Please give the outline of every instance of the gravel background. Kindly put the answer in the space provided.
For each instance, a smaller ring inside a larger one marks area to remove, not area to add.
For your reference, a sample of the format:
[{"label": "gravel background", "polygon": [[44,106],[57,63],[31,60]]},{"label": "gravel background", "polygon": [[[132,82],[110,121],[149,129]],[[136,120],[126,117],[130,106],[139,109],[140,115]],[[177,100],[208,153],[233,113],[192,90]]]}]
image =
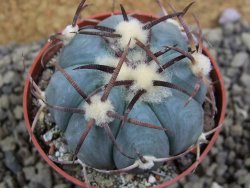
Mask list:
[{"label": "gravel background", "polygon": [[[60,31],[65,25],[71,23],[73,15],[80,0],[29,0],[1,0],[0,13],[0,28],[1,32],[0,39],[0,44],[6,44],[10,41],[26,42],[30,42],[44,38],[51,34],[51,33]],[[250,0],[211,0],[207,1],[201,0],[196,0],[196,3],[192,9],[185,17],[191,23],[193,22],[193,18],[191,12],[195,12],[199,17],[199,19],[204,27],[214,27],[218,24],[217,20],[220,15],[220,12],[226,8],[235,7],[242,13],[242,17],[250,21]],[[139,1],[131,0],[116,0],[116,10],[120,10],[119,6],[121,3],[125,6],[126,10],[139,10],[145,12],[158,13],[160,10],[158,6],[155,2],[155,0],[143,0]],[[111,9],[113,0],[88,0],[87,3],[92,4],[83,12],[82,17],[86,17],[103,12],[109,12]],[[181,10],[191,2],[191,0],[172,0],[177,9]],[[162,0],[163,4],[167,7],[167,2],[171,1]]]},{"label": "gravel background", "polygon": [[[170,187],[173,188],[218,188],[222,187],[229,188],[250,188],[250,119],[249,115],[250,109],[250,25],[246,22],[240,21],[233,23],[229,23],[213,30],[206,30],[205,33],[208,40],[211,44],[211,52],[221,67],[223,72],[228,96],[227,116],[223,130],[216,143],[216,145],[198,168],[196,172],[183,179],[178,183]],[[66,188],[75,186],[65,180],[46,165],[30,142],[25,126],[22,109],[22,95],[25,75],[24,74],[22,63],[22,54],[24,54],[26,59],[26,64],[30,65],[38,53],[45,41],[40,41],[29,45],[23,45],[11,44],[4,46],[0,46],[0,188],[18,188],[22,187],[33,188]]]}]

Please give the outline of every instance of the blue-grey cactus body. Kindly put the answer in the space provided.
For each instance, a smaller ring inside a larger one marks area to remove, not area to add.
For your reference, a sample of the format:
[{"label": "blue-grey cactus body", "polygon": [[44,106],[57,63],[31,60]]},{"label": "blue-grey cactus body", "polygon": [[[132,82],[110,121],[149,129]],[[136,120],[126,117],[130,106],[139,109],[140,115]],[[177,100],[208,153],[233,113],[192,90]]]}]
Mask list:
[{"label": "blue-grey cactus body", "polygon": [[[164,131],[137,126],[127,123],[120,129],[120,121],[116,120],[109,124],[112,130],[118,144],[128,156],[135,157],[135,159],[130,159],[120,153],[114,146],[102,127],[94,126],[81,147],[78,157],[85,163],[95,168],[106,169],[124,168],[134,163],[138,158],[137,153],[144,156],[153,156],[157,158],[163,158],[183,152],[190,146],[195,143],[202,132],[203,124],[203,113],[202,104],[205,98],[207,87],[202,83],[201,88],[195,97],[186,108],[184,105],[189,97],[178,91],[172,89],[172,96],[166,98],[160,103],[156,103],[138,102],[130,112],[129,118],[135,118],[167,129],[170,131]],[[77,65],[94,64],[97,57],[102,57],[111,54],[107,45],[101,37],[85,35],[77,35],[62,51],[58,58],[59,63],[73,78],[88,95],[97,88],[105,84],[102,71],[94,70],[71,70]],[[84,101],[81,97],[64,77],[61,73],[56,72],[53,76],[46,91],[46,99],[50,104],[59,105],[67,107],[82,108]],[[70,150],[74,151],[86,126],[86,120],[84,115],[67,113],[50,109],[56,123],[65,134]],[[154,52],[160,50],[165,46],[171,46],[175,45],[184,50],[188,50],[187,44],[178,27],[170,23],[162,22],[152,28],[152,33],[150,49]],[[185,89],[191,94],[197,81],[189,66],[189,61],[187,58],[173,65],[167,70],[172,76],[171,82]],[[114,88],[109,97],[117,113],[124,114],[126,105],[125,86]],[[99,25],[110,27],[115,29],[116,25],[123,21],[123,16],[112,16],[102,21]],[[158,59],[163,64],[180,54],[171,50]]]},{"label": "blue-grey cactus body", "polygon": [[[152,130],[152,129],[135,126],[129,123],[126,123],[119,133],[117,137],[117,142],[127,153],[130,156],[138,157],[138,153],[143,156],[153,156],[157,158],[163,158],[169,156],[169,143],[168,138],[164,132],[160,130]],[[157,125],[162,128],[162,126],[160,122],[154,113],[148,105],[141,102],[136,104],[136,105],[131,112],[129,116],[130,118],[134,118],[143,121]],[[118,151],[114,149],[114,159],[115,163],[118,168],[124,168],[133,164],[135,160],[129,159],[124,156]],[[155,147],[151,147],[154,145],[155,143]]]},{"label": "blue-grey cactus body", "polygon": [[[83,144],[79,153],[78,158],[83,161],[88,165],[96,168],[103,169],[114,169],[115,167],[112,155],[113,150],[113,146],[111,141],[102,128],[95,125],[91,130]],[[80,138],[86,127],[86,120],[79,114],[73,114],[70,119],[67,128],[65,132],[66,139],[67,139],[71,149],[75,149],[78,143]],[[109,97],[115,109],[119,113],[123,113],[125,105],[124,101],[122,100],[124,97],[121,91],[115,88],[111,93]],[[119,122],[120,121],[116,120],[110,123],[110,127],[113,133],[113,135],[117,135],[117,131],[119,130]],[[80,108],[84,105],[81,103],[78,108]],[[115,101],[121,101],[118,103]]]}]

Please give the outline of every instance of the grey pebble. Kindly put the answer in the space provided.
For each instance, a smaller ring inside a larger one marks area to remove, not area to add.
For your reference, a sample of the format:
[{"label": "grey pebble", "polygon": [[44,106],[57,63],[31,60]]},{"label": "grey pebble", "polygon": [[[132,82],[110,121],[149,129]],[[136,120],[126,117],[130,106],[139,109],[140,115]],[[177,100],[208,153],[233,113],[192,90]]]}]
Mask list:
[{"label": "grey pebble", "polygon": [[210,187],[213,188],[224,188],[216,182],[213,182],[212,186]]},{"label": "grey pebble", "polygon": [[[229,22],[230,23],[226,23],[223,27],[223,33],[225,36],[229,36],[233,35],[235,27],[233,23]],[[229,44],[229,42],[226,46],[226,47],[230,47]]]},{"label": "grey pebble", "polygon": [[245,160],[245,165],[246,167],[250,167],[250,157],[246,159]]},{"label": "grey pebble", "polygon": [[211,30],[207,33],[207,35],[206,36],[208,41],[213,45],[211,46],[219,46],[219,45],[221,42],[223,38],[223,32],[221,28],[216,28]]},{"label": "grey pebble", "polygon": [[15,117],[17,120],[21,120],[23,116],[23,110],[21,106],[17,106],[15,107],[13,112]]},{"label": "grey pebble", "polygon": [[26,188],[45,188],[43,185],[43,184],[35,182],[33,182],[31,181],[28,185],[28,187]]},{"label": "grey pebble", "polygon": [[13,71],[8,71],[5,75],[4,73],[3,82],[4,84],[8,84],[12,86],[13,87],[17,86],[19,84],[20,80],[20,76],[16,73]]},{"label": "grey pebble", "polygon": [[68,185],[66,184],[58,184],[60,185],[55,185],[54,188],[68,188]]},{"label": "grey pebble", "polygon": [[8,96],[5,95],[1,95],[3,96],[0,96],[0,108],[7,109],[9,108],[9,100]]},{"label": "grey pebble", "polygon": [[1,58],[0,59],[0,68],[3,68],[11,63],[11,57],[8,55],[5,56]]},{"label": "grey pebble", "polygon": [[3,77],[0,73],[0,88],[4,85],[3,78]]},{"label": "grey pebble", "polygon": [[16,146],[16,141],[14,137],[10,136],[9,136],[4,139],[0,141],[0,144],[2,151],[6,152],[9,151],[13,151],[15,150],[17,145]]},{"label": "grey pebble", "polygon": [[224,176],[222,175],[227,171],[228,167],[227,165],[221,164],[223,165],[219,165],[216,169],[216,175],[220,176]]},{"label": "grey pebble", "polygon": [[219,23],[222,24],[226,24],[234,22],[239,21],[241,17],[240,13],[235,9],[233,8],[228,8],[224,10],[221,15],[219,19]]},{"label": "grey pebble", "polygon": [[232,150],[233,149],[235,148],[235,142],[233,138],[233,137],[230,136],[226,138],[224,143],[225,147],[226,147]]},{"label": "grey pebble", "polygon": [[14,152],[8,151],[6,153],[5,151],[5,156],[4,163],[6,166],[8,168],[15,174],[17,175],[19,171],[20,172],[22,169],[21,165],[20,163],[14,154]]},{"label": "grey pebble", "polygon": [[249,51],[250,49],[250,33],[242,33],[241,37],[243,42],[248,49]]},{"label": "grey pebble", "polygon": [[246,74],[242,74],[241,78],[240,79],[241,82],[243,86],[245,86],[249,88],[250,88],[250,75]]},{"label": "grey pebble", "polygon": [[[2,121],[6,119],[7,118],[7,114],[1,107],[0,110],[0,121]],[[0,134],[1,135],[1,132]],[[0,136],[0,137],[1,137],[2,136]]]},{"label": "grey pebble", "polygon": [[18,188],[18,187],[15,180],[12,176],[9,175],[5,177],[4,180],[8,188]]},{"label": "grey pebble", "polygon": [[34,166],[27,166],[29,167],[24,167],[23,170],[26,180],[32,180],[32,179],[35,175],[36,174],[36,170]]},{"label": "grey pebble", "polygon": [[234,125],[236,126],[232,126],[231,129],[231,135],[234,137],[238,137],[242,136],[243,130],[242,126],[240,125]]},{"label": "grey pebble", "polygon": [[250,62],[249,59],[249,55],[245,52],[240,52],[236,54],[233,59],[231,63],[231,66],[233,67],[240,68],[238,67],[243,67],[244,65],[245,64]]},{"label": "grey pebble", "polygon": [[0,182],[0,188],[7,188],[7,186],[5,182]]}]

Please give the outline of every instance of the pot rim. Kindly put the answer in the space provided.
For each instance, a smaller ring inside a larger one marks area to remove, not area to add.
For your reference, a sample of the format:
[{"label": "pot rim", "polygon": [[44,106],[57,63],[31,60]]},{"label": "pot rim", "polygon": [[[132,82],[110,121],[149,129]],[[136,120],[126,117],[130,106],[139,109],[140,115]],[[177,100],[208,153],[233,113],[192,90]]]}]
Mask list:
[{"label": "pot rim", "polygon": [[[44,160],[57,172],[71,182],[81,187],[85,187],[87,186],[85,182],[81,181],[70,175],[60,168],[57,164],[50,160],[46,153],[44,152],[34,134],[32,133],[30,120],[31,118],[29,114],[28,109],[30,105],[29,97],[30,93],[29,91],[30,85],[29,79],[26,79],[25,84],[23,95],[23,110],[26,127],[33,143],[35,147]],[[215,90],[218,96],[216,96],[217,100],[218,113],[216,116],[216,127],[223,124],[225,116],[226,106],[226,91],[224,85],[224,81],[218,65],[212,56],[207,48],[203,48],[203,53],[210,59],[214,69],[213,68],[212,75],[213,79],[215,78],[220,82],[215,86]],[[180,174],[174,178],[162,184],[155,186],[157,188],[163,188],[172,184],[176,182],[184,177],[190,173],[196,168],[196,164],[194,163]],[[30,75],[33,77],[38,68],[43,54],[49,46],[48,41],[35,59],[29,71]],[[208,153],[211,149],[220,133],[221,129],[220,127],[213,135],[206,147],[201,154],[198,163],[200,163]],[[129,11],[137,17],[141,17],[147,20],[158,17],[150,13],[146,13],[135,11]],[[102,20],[109,16],[114,15],[110,13],[105,13],[97,14],[88,18],[92,19]],[[79,25],[88,24],[88,21],[79,21],[78,23]],[[116,12],[113,14],[120,14],[120,12]]]}]

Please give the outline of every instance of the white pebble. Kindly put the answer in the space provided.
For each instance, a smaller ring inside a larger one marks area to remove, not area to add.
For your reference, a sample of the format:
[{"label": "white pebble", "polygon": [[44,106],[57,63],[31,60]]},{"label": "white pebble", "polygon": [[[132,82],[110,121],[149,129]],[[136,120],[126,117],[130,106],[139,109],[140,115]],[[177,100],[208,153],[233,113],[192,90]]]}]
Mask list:
[{"label": "white pebble", "polygon": [[152,184],[156,182],[156,178],[152,175],[150,175],[148,179],[148,182]]},{"label": "white pebble", "polygon": [[55,155],[56,157],[60,157],[60,152],[58,151],[56,151]]},{"label": "white pebble", "polygon": [[49,131],[43,135],[43,138],[45,142],[48,142],[52,140],[54,132],[53,131]]},{"label": "white pebble", "polygon": [[226,9],[225,9],[222,14],[219,20],[219,23],[222,24],[226,24],[234,22],[240,20],[241,16],[239,12],[236,9],[230,8]]}]

